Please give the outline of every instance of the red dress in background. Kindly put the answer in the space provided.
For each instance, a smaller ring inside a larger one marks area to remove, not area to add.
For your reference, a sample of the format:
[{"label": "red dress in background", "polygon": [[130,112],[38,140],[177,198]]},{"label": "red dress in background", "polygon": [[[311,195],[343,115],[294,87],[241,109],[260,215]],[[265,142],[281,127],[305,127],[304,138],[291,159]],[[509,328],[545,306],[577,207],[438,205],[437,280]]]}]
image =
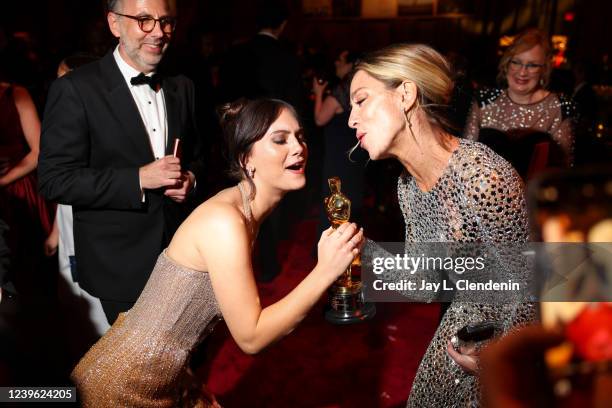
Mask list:
[{"label": "red dress in background", "polygon": [[[10,228],[6,237],[11,254],[10,277],[20,293],[29,294],[39,291],[42,282],[37,277],[44,273],[42,264],[44,258],[43,247],[44,241],[51,231],[52,225],[48,207],[45,201],[38,193],[36,171],[33,171],[8,185],[0,187],[0,219],[4,220]],[[8,161],[10,169],[21,161],[30,151],[22,129],[13,94],[13,87],[9,85],[3,90],[0,85],[0,161]]]}]

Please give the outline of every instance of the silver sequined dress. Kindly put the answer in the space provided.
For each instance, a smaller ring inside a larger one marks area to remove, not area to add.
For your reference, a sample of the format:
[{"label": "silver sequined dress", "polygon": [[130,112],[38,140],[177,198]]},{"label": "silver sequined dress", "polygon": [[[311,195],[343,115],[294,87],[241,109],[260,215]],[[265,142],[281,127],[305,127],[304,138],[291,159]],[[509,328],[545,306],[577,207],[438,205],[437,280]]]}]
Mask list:
[{"label": "silver sequined dress", "polygon": [[[451,156],[447,167],[435,186],[429,192],[422,192],[412,177],[405,173],[398,179],[398,198],[404,216],[406,228],[405,243],[441,242],[519,243],[527,241],[529,236],[526,209],[522,181],[511,165],[483,144],[463,139]],[[462,407],[479,405],[479,386],[476,377],[465,373],[449,356],[446,351],[447,343],[458,330],[468,324],[492,320],[499,322],[505,330],[532,321],[536,315],[534,305],[522,303],[499,305],[454,301],[446,312],[420,364],[408,401],[408,407]]]},{"label": "silver sequined dress", "polygon": [[187,367],[192,349],[209,334],[221,315],[212,287],[208,273],[192,270],[177,264],[167,256],[165,250],[160,256],[147,284],[135,305],[126,313],[122,313],[105,336],[92,347],[73,371],[71,377],[77,387],[83,407],[208,407],[209,402],[199,383],[193,381]]},{"label": "silver sequined dress", "polygon": [[575,104],[568,97],[551,93],[540,101],[532,104],[518,104],[511,100],[506,91],[499,89],[482,89],[475,94],[476,100],[472,106],[466,125],[464,137],[471,140],[478,140],[480,129],[490,128],[506,132],[528,129],[548,133],[561,148],[569,159],[570,165],[573,161],[574,141],[574,129],[576,114]]}]

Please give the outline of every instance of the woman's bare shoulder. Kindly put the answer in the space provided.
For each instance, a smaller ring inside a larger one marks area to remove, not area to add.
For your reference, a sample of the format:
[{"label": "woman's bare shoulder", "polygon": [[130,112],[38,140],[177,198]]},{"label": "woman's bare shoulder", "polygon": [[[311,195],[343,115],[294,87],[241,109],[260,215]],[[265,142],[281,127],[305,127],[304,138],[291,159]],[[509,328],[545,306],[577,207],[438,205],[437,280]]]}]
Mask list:
[{"label": "woman's bare shoulder", "polygon": [[244,216],[237,206],[231,190],[227,189],[220,192],[206,201],[196,208],[188,218],[186,222],[192,223],[201,227],[222,228],[226,228],[239,227],[244,228],[245,222]]},{"label": "woman's bare shoulder", "polygon": [[219,256],[224,257],[228,256],[227,251],[231,250],[233,255],[247,251],[249,239],[245,219],[236,202],[236,196],[230,191],[224,190],[198,206],[180,226],[174,235],[168,249],[168,255],[178,262],[193,269],[211,272],[211,262]]},{"label": "woman's bare shoulder", "polygon": [[239,242],[248,240],[248,234],[244,217],[236,205],[230,197],[218,194],[197,207],[187,218],[181,225],[175,233],[170,246],[173,247],[177,244],[184,247],[192,247],[199,251],[216,247],[216,245],[231,242]]},{"label": "woman's bare shoulder", "polygon": [[12,85],[13,93],[16,103],[22,102],[25,101],[31,101],[31,98],[30,94],[26,88],[19,85]]},{"label": "woman's bare shoulder", "polygon": [[35,106],[31,96],[27,89],[21,86],[17,85],[12,85],[12,90],[14,101],[18,111],[22,114],[27,112],[28,113],[36,112]]}]

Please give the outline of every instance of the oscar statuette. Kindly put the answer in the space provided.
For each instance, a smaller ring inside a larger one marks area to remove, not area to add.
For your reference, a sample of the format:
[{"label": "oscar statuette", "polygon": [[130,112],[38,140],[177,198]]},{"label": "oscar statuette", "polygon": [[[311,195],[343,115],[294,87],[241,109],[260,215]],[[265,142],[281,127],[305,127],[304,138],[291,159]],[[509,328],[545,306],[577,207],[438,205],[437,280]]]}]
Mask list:
[{"label": "oscar statuette", "polygon": [[[326,320],[335,324],[349,324],[358,322],[372,318],[376,312],[374,304],[365,302],[363,293],[362,282],[357,278],[352,276],[352,265],[360,266],[359,254],[353,262],[329,289],[329,295],[328,302],[325,313]],[[331,195],[325,198],[324,203],[327,216],[331,224],[334,229],[340,225],[349,221],[350,217],[351,203],[349,199],[341,193],[341,180],[337,177],[328,178],[329,187],[331,191]]]}]

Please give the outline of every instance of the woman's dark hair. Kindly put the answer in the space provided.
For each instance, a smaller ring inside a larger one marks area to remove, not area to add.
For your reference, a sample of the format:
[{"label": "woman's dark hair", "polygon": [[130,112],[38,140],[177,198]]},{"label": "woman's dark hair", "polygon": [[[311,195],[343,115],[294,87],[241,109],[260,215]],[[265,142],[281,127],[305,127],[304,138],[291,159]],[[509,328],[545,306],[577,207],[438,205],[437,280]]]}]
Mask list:
[{"label": "woman's dark hair", "polygon": [[288,103],[277,99],[263,99],[249,100],[242,98],[236,101],[222,105],[217,111],[219,116],[221,128],[225,139],[227,161],[229,165],[228,176],[237,181],[244,179],[248,181],[253,192],[255,187],[246,169],[246,160],[254,144],[264,137],[270,126],[278,119],[284,109],[292,113],[298,119],[295,109]]}]

